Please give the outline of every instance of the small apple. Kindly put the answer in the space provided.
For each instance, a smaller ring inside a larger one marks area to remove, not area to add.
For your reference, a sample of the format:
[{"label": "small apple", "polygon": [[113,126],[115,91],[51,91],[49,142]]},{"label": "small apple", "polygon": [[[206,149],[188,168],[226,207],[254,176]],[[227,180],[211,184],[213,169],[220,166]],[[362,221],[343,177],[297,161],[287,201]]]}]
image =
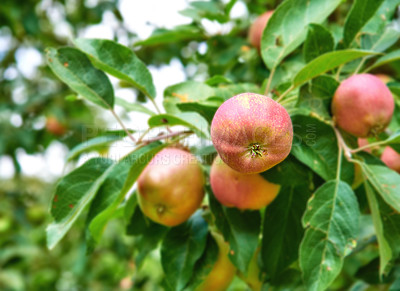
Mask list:
[{"label": "small apple", "polygon": [[364,137],[375,136],[382,132],[387,127],[391,120],[394,109],[394,100],[390,91],[384,83],[376,76],[369,74],[354,75],[342,82],[335,92],[332,103],[332,111],[336,124],[345,131],[358,137]]},{"label": "small apple", "polygon": [[272,202],[280,191],[280,185],[271,183],[258,174],[245,174],[235,171],[223,162],[219,156],[217,156],[212,165],[210,173],[210,181],[211,187],[215,196],[220,203],[228,207],[236,207],[240,209],[260,209],[266,206]]},{"label": "small apple", "polygon": [[290,152],[293,138],[293,126],[289,115],[284,107],[269,97],[253,93],[243,93],[230,98],[221,105],[216,112],[212,121],[211,128],[211,138],[214,145],[222,160],[233,169],[242,173],[259,173],[267,170],[284,160]]},{"label": "small apple", "polygon": [[379,78],[382,82],[386,84],[392,81],[393,79],[389,76],[385,74],[375,74],[375,76]]},{"label": "small apple", "polygon": [[175,226],[184,222],[191,216],[200,205],[204,196],[204,187],[205,180],[200,166],[197,160],[191,153],[181,149],[175,148],[166,148],[156,154],[138,178],[138,201],[142,211],[149,218],[158,223],[168,226]]},{"label": "small apple", "polygon": [[386,146],[382,154],[381,159],[389,168],[399,173],[400,173],[400,154],[397,152],[392,148],[388,146]]},{"label": "small apple", "polygon": [[196,288],[196,291],[223,291],[227,289],[235,276],[236,272],[236,268],[235,267],[230,260],[228,256],[229,250],[229,243],[225,242],[221,234],[212,232],[212,234],[217,243],[219,250],[218,256],[216,261],[212,269],[201,284]]},{"label": "small apple", "polygon": [[67,129],[66,128],[63,124],[61,124],[59,120],[56,117],[52,116],[51,116],[46,119],[46,130],[54,135],[59,136],[61,136],[65,134]]},{"label": "small apple", "polygon": [[266,26],[274,11],[272,10],[270,11],[265,12],[258,17],[251,26],[248,33],[249,42],[256,48],[259,50],[261,46],[261,40],[263,32]]}]

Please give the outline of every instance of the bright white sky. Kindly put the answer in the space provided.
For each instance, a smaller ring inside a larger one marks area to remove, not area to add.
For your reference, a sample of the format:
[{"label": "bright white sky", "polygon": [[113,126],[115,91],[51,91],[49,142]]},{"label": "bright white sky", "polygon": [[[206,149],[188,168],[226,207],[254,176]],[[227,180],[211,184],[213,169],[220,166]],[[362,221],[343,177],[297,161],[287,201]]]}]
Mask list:
[{"label": "bright white sky", "polygon": [[[137,33],[140,39],[146,39],[156,27],[172,28],[178,25],[190,23],[190,19],[178,13],[187,7],[190,0],[175,0],[171,1],[161,0],[120,0],[120,10],[123,16],[127,28]],[[44,154],[27,155],[24,150],[18,150],[17,155],[22,167],[23,174],[30,176],[36,176],[48,181],[51,181],[62,174],[65,166],[65,160],[68,150],[63,144],[54,141]],[[160,68],[150,67],[157,93],[157,102],[161,108],[163,90],[168,86],[184,81],[186,77],[181,64],[178,60],[172,60],[170,64]],[[37,67],[43,63],[43,57],[38,51],[32,48],[21,47],[17,51],[17,68],[27,79],[35,76]],[[113,39],[117,23],[112,13],[104,14],[102,23],[90,27],[83,31],[79,37]],[[49,17],[55,25],[55,29],[61,37],[73,38],[71,29],[65,21],[63,11],[57,8],[48,9],[50,0],[42,0],[40,8],[47,11]],[[0,162],[0,178],[11,178],[14,174],[13,164],[9,157],[1,157]],[[126,121],[128,127],[136,128],[146,128],[147,116],[139,113],[129,113],[130,122]],[[209,34],[222,33],[228,32],[231,28],[229,24],[222,26],[215,22],[204,20],[202,23]],[[117,144],[110,149],[110,155],[115,157],[130,151],[131,147],[127,142]],[[244,4],[238,0],[231,12],[231,18],[246,17],[248,13]],[[131,90],[121,89],[116,91],[116,95],[132,102],[135,97]],[[105,112],[106,119],[110,122],[110,128],[120,128],[111,115]],[[16,78],[16,68],[10,68],[4,74],[5,78]],[[0,38],[0,50],[10,44],[10,39]],[[16,115],[12,121],[15,126],[20,126],[20,119]],[[27,97],[20,94],[15,94],[15,98],[22,101]],[[88,0],[89,5],[96,5],[97,0]],[[88,155],[79,162],[81,163],[94,155]],[[119,114],[123,113],[122,108],[117,107],[116,110]],[[112,78],[113,83],[118,82]],[[40,127],[45,123],[41,121]],[[124,39],[119,40],[124,44]]]}]

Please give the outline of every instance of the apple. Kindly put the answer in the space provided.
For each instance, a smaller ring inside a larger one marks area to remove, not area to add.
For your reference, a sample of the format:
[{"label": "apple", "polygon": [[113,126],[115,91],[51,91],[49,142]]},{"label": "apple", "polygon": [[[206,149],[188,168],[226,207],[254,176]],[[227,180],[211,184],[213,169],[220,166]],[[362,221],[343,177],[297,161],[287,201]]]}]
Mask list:
[{"label": "apple", "polygon": [[260,209],[266,206],[272,202],[280,191],[280,185],[271,183],[258,174],[245,174],[235,171],[223,162],[218,155],[211,166],[210,177],[210,181],[211,187],[215,196],[220,203],[228,207],[236,207],[240,209]]},{"label": "apple", "polygon": [[387,127],[391,120],[394,109],[394,100],[390,91],[384,83],[376,76],[369,74],[359,74],[350,77],[342,82],[337,89],[334,95],[332,103],[332,111],[335,122],[343,130],[358,137],[366,137],[375,136],[382,132]]},{"label": "apple", "polygon": [[261,40],[263,32],[266,26],[274,11],[273,10],[265,12],[258,17],[250,27],[248,34],[249,41],[251,45],[255,47],[259,50],[261,46]]},{"label": "apple", "polygon": [[386,146],[382,154],[381,159],[389,168],[399,173],[400,173],[400,154],[397,152],[392,148],[388,146]]},{"label": "apple", "polygon": [[189,152],[182,149],[174,148],[166,148],[156,154],[140,175],[137,182],[138,196],[138,201],[143,213],[152,220],[158,223],[168,226],[175,226],[180,224],[187,220],[196,210],[200,205],[204,196],[204,185],[205,181],[202,170],[196,158]]},{"label": "apple", "polygon": [[389,76],[385,74],[375,74],[375,76],[379,78],[382,82],[386,84],[392,81],[393,79]]},{"label": "apple", "polygon": [[217,243],[219,250],[218,256],[216,261],[213,266],[212,270],[210,272],[205,278],[203,282],[196,288],[196,291],[223,291],[227,289],[235,276],[236,272],[236,268],[235,267],[230,260],[228,256],[229,250],[229,243],[225,242],[221,234],[214,232],[212,232],[213,237]]},{"label": "apple", "polygon": [[61,124],[59,120],[56,117],[52,116],[51,116],[46,119],[46,130],[54,135],[59,136],[61,136],[65,134],[67,129],[66,128],[63,124]]},{"label": "apple", "polygon": [[211,126],[211,138],[215,148],[223,161],[229,166],[235,170],[242,173],[259,173],[267,170],[284,160],[290,152],[293,138],[293,126],[289,115],[284,107],[269,97],[253,93],[244,93],[235,96],[227,100],[219,107],[214,116]]}]

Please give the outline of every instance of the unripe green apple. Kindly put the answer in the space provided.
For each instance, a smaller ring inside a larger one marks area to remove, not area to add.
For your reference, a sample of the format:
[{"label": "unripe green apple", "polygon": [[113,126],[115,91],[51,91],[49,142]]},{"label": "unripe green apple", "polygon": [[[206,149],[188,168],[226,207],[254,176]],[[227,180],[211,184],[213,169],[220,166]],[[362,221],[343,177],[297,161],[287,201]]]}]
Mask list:
[{"label": "unripe green apple", "polygon": [[399,173],[400,173],[400,154],[397,152],[392,148],[388,146],[386,146],[382,154],[381,159],[389,168]]},{"label": "unripe green apple", "polygon": [[260,209],[266,206],[272,202],[280,191],[280,185],[271,183],[258,174],[245,174],[235,171],[223,162],[219,156],[217,156],[212,165],[210,173],[210,181],[211,187],[215,196],[220,203],[228,207],[236,207],[240,209]]},{"label": "unripe green apple", "polygon": [[166,148],[156,154],[138,178],[138,201],[142,211],[149,218],[158,223],[168,226],[175,226],[184,222],[191,216],[200,205],[204,196],[204,177],[198,161],[192,154],[184,150],[175,148]]},{"label": "unripe green apple", "polygon": [[236,272],[236,268],[235,267],[230,260],[228,256],[229,250],[229,243],[225,242],[221,234],[213,232],[211,232],[216,241],[219,249],[218,257],[212,269],[201,284],[196,289],[196,291],[223,291],[227,289],[235,276]]},{"label": "unripe green apple", "polygon": [[391,120],[394,109],[394,100],[390,91],[384,83],[377,77],[370,74],[354,75],[342,82],[335,92],[332,103],[332,111],[336,124],[345,131],[358,137],[364,137],[375,136],[382,132],[387,127]]},{"label": "unripe green apple", "polygon": [[242,173],[259,173],[267,170],[284,160],[290,152],[293,138],[293,126],[289,115],[284,107],[269,97],[253,93],[243,93],[230,98],[221,105],[216,112],[212,121],[211,128],[211,135],[212,141],[218,153],[223,161],[233,169]]},{"label": "unripe green apple", "polygon": [[268,22],[274,11],[272,10],[273,11],[268,11],[260,15],[254,22],[251,26],[248,33],[249,42],[255,47],[260,50],[261,44],[261,40],[263,32]]}]

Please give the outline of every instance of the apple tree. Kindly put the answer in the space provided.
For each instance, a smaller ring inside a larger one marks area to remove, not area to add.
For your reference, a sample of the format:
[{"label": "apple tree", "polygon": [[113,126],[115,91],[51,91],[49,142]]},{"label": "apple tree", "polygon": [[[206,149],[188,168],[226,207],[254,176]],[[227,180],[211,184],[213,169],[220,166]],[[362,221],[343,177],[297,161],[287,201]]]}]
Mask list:
[{"label": "apple tree", "polygon": [[[400,99],[399,0],[299,0],[243,2],[252,15],[260,15],[269,10],[263,21],[251,19],[257,27],[250,28],[250,20],[230,19],[230,12],[237,1],[194,1],[182,14],[191,18],[192,23],[171,29],[158,29],[147,39],[134,42],[132,48],[111,40],[77,38],[67,47],[49,47],[46,51],[47,64],[54,74],[69,87],[78,100],[84,100],[113,115],[120,125],[120,131],[106,131],[71,149],[67,160],[73,164],[81,156],[100,147],[109,147],[123,139],[133,149],[119,160],[106,155],[91,158],[62,177],[56,186],[50,210],[53,220],[47,229],[47,245],[52,250],[81,216],[86,220],[85,233],[88,257],[96,249],[110,220],[116,219],[126,226],[126,234],[134,238],[135,262],[140,269],[150,252],[158,252],[165,277],[161,286],[166,290],[226,290],[233,279],[252,290],[366,290],[372,286],[386,290],[400,290],[400,177],[399,173],[400,147]],[[148,66],[169,63],[175,54],[188,74],[188,80],[177,84],[171,84],[162,92],[157,92]],[[129,128],[115,110],[118,105],[128,112],[146,113],[148,128],[140,133],[137,128]],[[138,102],[128,102],[113,93],[118,86],[127,86],[139,94]],[[229,32],[212,34],[205,28],[204,20],[230,26]],[[389,159],[379,159],[388,146],[393,151]],[[162,108],[156,103],[163,94]],[[112,86],[110,77],[120,81]]]}]

